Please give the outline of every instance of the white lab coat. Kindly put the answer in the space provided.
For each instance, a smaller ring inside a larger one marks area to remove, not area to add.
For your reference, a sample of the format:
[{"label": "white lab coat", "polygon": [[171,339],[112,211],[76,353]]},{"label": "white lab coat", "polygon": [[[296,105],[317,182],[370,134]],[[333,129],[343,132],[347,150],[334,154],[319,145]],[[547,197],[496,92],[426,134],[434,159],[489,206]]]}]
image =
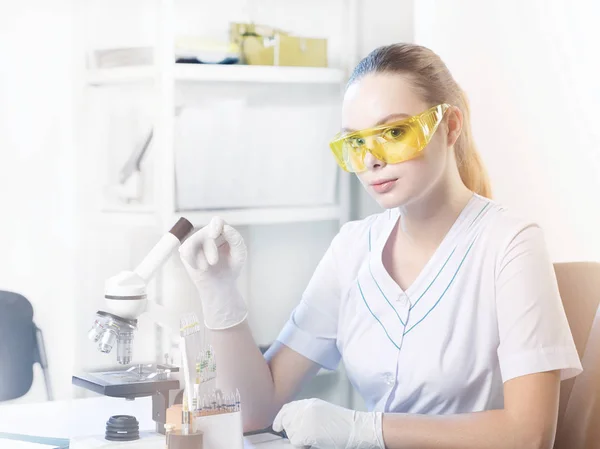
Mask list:
[{"label": "white lab coat", "polygon": [[503,382],[516,377],[543,371],[560,370],[563,379],[577,375],[582,369],[559,295],[555,277],[540,228],[513,216],[498,204],[475,194],[418,277],[406,291],[402,290],[389,275],[382,262],[382,250],[399,216],[396,209],[346,224],[335,238],[317,268],[300,302],[277,340],[327,369],[335,369],[342,358],[351,382],[363,397],[369,410],[427,414],[463,413],[503,408]]}]

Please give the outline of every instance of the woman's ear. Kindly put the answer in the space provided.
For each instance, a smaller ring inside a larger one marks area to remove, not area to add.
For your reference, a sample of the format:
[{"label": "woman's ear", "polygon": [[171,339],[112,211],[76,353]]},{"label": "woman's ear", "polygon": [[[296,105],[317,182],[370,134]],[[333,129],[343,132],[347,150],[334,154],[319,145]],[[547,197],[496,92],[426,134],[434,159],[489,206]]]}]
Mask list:
[{"label": "woman's ear", "polygon": [[453,146],[456,142],[461,133],[463,121],[463,115],[460,109],[457,107],[451,106],[446,113],[447,117],[447,125],[448,131],[447,138],[447,142],[449,146]]}]

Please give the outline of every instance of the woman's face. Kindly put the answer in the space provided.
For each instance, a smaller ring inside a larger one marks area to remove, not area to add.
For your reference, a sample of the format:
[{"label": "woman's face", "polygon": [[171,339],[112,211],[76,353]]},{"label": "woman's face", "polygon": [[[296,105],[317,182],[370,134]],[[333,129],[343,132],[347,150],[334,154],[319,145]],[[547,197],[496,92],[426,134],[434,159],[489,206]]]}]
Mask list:
[{"label": "woman's face", "polygon": [[[357,174],[362,184],[380,206],[387,209],[407,205],[424,196],[442,179],[448,164],[454,161],[450,159],[451,153],[448,149],[448,128],[444,119],[429,143],[418,158],[395,164],[388,164],[375,158],[371,153],[367,152],[365,159],[367,170]],[[403,119],[423,112],[433,105],[426,104],[413,90],[407,79],[403,75],[391,74],[369,74],[352,84],[345,93],[342,112],[342,125],[345,130],[360,130]]]}]

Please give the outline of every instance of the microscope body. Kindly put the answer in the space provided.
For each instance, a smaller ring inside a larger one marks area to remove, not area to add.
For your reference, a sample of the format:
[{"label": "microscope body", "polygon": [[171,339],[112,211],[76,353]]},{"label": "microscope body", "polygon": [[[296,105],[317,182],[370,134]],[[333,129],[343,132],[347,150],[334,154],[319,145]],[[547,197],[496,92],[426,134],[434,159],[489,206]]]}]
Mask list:
[{"label": "microscope body", "polygon": [[152,320],[165,327],[175,330],[179,328],[179,315],[152,301],[148,300],[147,293],[147,285],[157,271],[167,262],[174,250],[178,248],[184,240],[193,230],[193,225],[182,217],[169,232],[164,235],[143,260],[133,271],[124,271],[108,279],[105,284],[105,309],[97,312],[94,323],[88,334],[89,339],[98,344],[98,349],[104,353],[110,353],[115,345],[117,346],[117,363],[124,365],[130,364],[132,360],[132,347],[138,319],[142,314],[148,314]]}]

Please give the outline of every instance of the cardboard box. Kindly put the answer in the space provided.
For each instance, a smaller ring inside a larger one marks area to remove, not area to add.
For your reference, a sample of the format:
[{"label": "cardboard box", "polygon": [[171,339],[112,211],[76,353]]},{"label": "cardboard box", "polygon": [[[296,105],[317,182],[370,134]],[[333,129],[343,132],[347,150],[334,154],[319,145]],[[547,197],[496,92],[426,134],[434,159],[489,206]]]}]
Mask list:
[{"label": "cardboard box", "polygon": [[232,23],[230,27],[230,40],[241,47],[244,63],[251,65],[264,65],[310,67],[327,67],[328,63],[327,54],[327,39],[310,38],[294,36],[281,30],[263,25],[236,23]]}]

